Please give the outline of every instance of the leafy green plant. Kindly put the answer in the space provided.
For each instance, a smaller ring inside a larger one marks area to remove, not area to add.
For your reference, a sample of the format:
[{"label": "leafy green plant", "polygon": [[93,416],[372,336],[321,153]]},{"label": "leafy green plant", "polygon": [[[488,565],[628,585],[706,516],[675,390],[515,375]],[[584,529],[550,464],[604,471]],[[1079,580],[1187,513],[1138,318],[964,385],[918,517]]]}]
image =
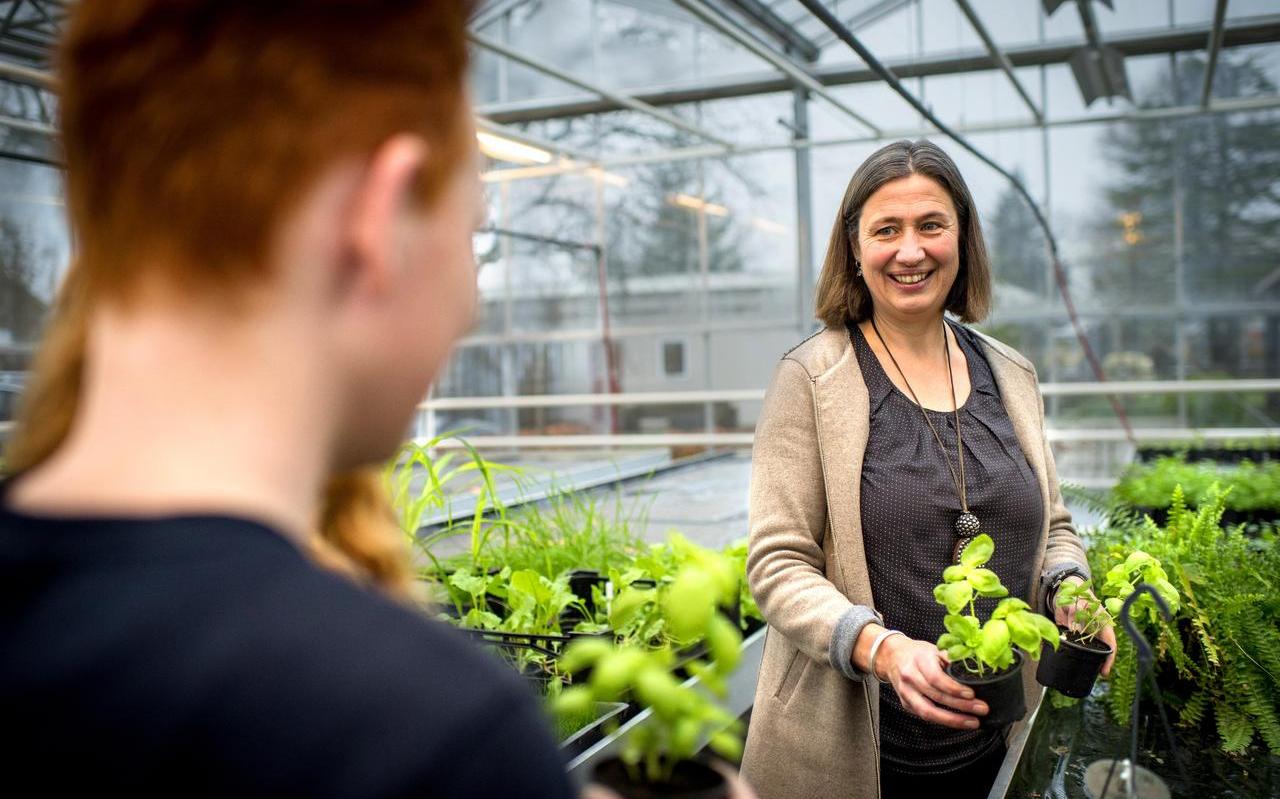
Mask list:
[{"label": "leafy green plant", "polygon": [[495,574],[477,573],[465,568],[453,572],[448,579],[448,586],[452,589],[449,593],[454,602],[461,625],[481,629],[497,629],[502,622],[502,618],[488,609],[488,596],[502,590],[511,573],[507,568]]},{"label": "leafy green plant", "polygon": [[[1168,524],[1162,528],[1149,519],[1133,527],[1104,529],[1096,534],[1089,555],[1094,573],[1107,573],[1139,548],[1162,563],[1182,599],[1171,622],[1151,612],[1136,619],[1155,647],[1157,682],[1183,727],[1213,726],[1223,752],[1243,753],[1257,737],[1274,753],[1280,753],[1280,547],[1248,538],[1237,528],[1225,528],[1220,524],[1226,501],[1222,492],[1211,492],[1197,510],[1190,509],[1180,488],[1172,490]],[[1133,645],[1121,635],[1106,701],[1116,721],[1127,725],[1136,686],[1136,660]]]},{"label": "leafy green plant", "polygon": [[580,639],[570,644],[558,664],[562,672],[577,675],[590,668],[590,676],[583,682],[564,689],[552,703],[558,716],[574,716],[602,701],[634,700],[651,710],[651,719],[629,732],[620,754],[633,779],[659,783],[669,780],[677,763],[694,757],[705,739],[713,750],[730,760],[741,757],[741,723],[712,698],[727,695],[726,677],[739,665],[742,637],[736,626],[716,611],[718,606],[737,599],[737,583],[725,575],[732,575],[733,563],[719,554],[684,542],[675,545],[684,560],[657,598],[676,640],[706,640],[710,661],[695,660],[683,666],[699,679],[702,690],[680,682],[674,673],[677,659],[672,642],[648,647],[637,642],[612,642],[601,639]]},{"label": "leafy green plant", "polygon": [[748,541],[744,538],[736,541],[727,546],[722,552],[731,561],[735,573],[743,576],[740,580],[739,595],[740,626],[745,630],[751,620],[763,622],[764,618],[750,590],[749,584],[745,578],[748,549]]},{"label": "leafy green plant", "polygon": [[[961,663],[967,672],[978,675],[1002,671],[1015,665],[1014,646],[1034,660],[1039,658],[1042,639],[1056,648],[1059,642],[1058,630],[1051,620],[1033,611],[1022,599],[1010,597],[994,571],[983,567],[994,554],[994,543],[989,535],[980,534],[961,551],[960,562],[944,569],[943,582],[934,588],[934,599],[948,610],[943,622],[947,631],[939,638],[937,645],[953,663]],[[985,624],[978,620],[974,601],[979,597],[1002,598]]]},{"label": "leafy green plant", "polygon": [[1127,470],[1114,490],[1114,496],[1121,502],[1138,508],[1167,509],[1175,487],[1181,487],[1185,502],[1192,507],[1199,507],[1212,499],[1222,487],[1226,489],[1224,508],[1231,511],[1250,512],[1280,511],[1280,460],[1256,464],[1247,460],[1230,466],[1211,462],[1187,462],[1183,456],[1159,458],[1151,464],[1136,464]]},{"label": "leafy green plant", "polygon": [[[1124,602],[1140,583],[1149,583],[1173,610],[1178,607],[1178,594],[1158,560],[1142,550],[1136,550],[1127,555],[1124,561],[1111,567],[1106,574],[1100,592],[1094,593],[1091,579],[1080,583],[1066,582],[1059,589],[1055,604],[1061,607],[1067,607],[1080,603],[1081,607],[1076,611],[1075,620],[1080,629],[1073,632],[1070,637],[1077,642],[1086,643],[1095,639],[1104,629],[1114,626]],[[1155,621],[1158,611],[1150,595],[1143,593],[1136,599],[1131,609],[1131,615]]]}]

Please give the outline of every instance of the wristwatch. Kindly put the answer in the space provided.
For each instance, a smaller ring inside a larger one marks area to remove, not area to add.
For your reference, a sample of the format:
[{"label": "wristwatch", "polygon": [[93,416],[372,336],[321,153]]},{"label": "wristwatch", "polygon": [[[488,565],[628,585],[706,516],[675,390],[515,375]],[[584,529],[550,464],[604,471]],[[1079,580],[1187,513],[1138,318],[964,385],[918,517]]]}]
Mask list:
[{"label": "wristwatch", "polygon": [[1049,586],[1045,596],[1046,605],[1051,619],[1056,615],[1056,608],[1054,604],[1058,591],[1065,579],[1072,576],[1076,576],[1086,581],[1090,579],[1089,575],[1081,568],[1074,565],[1057,573]]}]

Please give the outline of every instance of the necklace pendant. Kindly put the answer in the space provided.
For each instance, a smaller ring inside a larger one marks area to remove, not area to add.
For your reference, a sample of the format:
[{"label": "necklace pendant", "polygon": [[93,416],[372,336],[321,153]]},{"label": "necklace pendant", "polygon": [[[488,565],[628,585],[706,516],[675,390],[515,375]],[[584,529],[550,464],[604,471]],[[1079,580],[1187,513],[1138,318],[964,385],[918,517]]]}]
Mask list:
[{"label": "necklace pendant", "polygon": [[956,535],[962,539],[970,539],[978,535],[980,527],[979,519],[973,514],[967,511],[960,514],[955,523]]}]

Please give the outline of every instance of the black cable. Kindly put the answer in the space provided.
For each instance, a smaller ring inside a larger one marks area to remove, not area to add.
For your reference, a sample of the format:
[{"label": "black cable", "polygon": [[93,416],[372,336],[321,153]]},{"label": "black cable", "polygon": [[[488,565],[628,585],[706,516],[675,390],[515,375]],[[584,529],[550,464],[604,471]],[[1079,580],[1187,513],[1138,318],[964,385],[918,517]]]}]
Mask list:
[{"label": "black cable", "polygon": [[[1059,257],[1056,239],[1042,211],[1020,180],[970,143],[962,136],[944,123],[902,85],[896,76],[885,66],[818,0],[798,0],[806,8],[823,22],[832,33],[849,45],[862,60],[903,99],[943,133],[988,166],[1007,179],[1027,204],[1045,234],[1057,284],[1074,331],[1098,382],[1107,382],[1107,378],[1080,322],[1067,283],[1065,270]],[[1107,397],[1130,442],[1136,442],[1129,420],[1117,396],[1109,393]]]}]

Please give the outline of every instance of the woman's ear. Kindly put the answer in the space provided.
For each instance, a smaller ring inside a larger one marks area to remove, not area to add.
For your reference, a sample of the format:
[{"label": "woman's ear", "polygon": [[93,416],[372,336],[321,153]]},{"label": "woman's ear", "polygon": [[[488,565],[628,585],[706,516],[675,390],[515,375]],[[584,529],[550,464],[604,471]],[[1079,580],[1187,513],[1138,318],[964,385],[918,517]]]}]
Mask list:
[{"label": "woman's ear", "polygon": [[385,290],[394,284],[396,275],[406,268],[409,248],[405,245],[406,221],[419,209],[418,180],[428,155],[428,145],[420,136],[398,133],[381,144],[370,158],[354,191],[344,238],[350,267],[355,273],[352,277],[365,288],[375,291]]}]

